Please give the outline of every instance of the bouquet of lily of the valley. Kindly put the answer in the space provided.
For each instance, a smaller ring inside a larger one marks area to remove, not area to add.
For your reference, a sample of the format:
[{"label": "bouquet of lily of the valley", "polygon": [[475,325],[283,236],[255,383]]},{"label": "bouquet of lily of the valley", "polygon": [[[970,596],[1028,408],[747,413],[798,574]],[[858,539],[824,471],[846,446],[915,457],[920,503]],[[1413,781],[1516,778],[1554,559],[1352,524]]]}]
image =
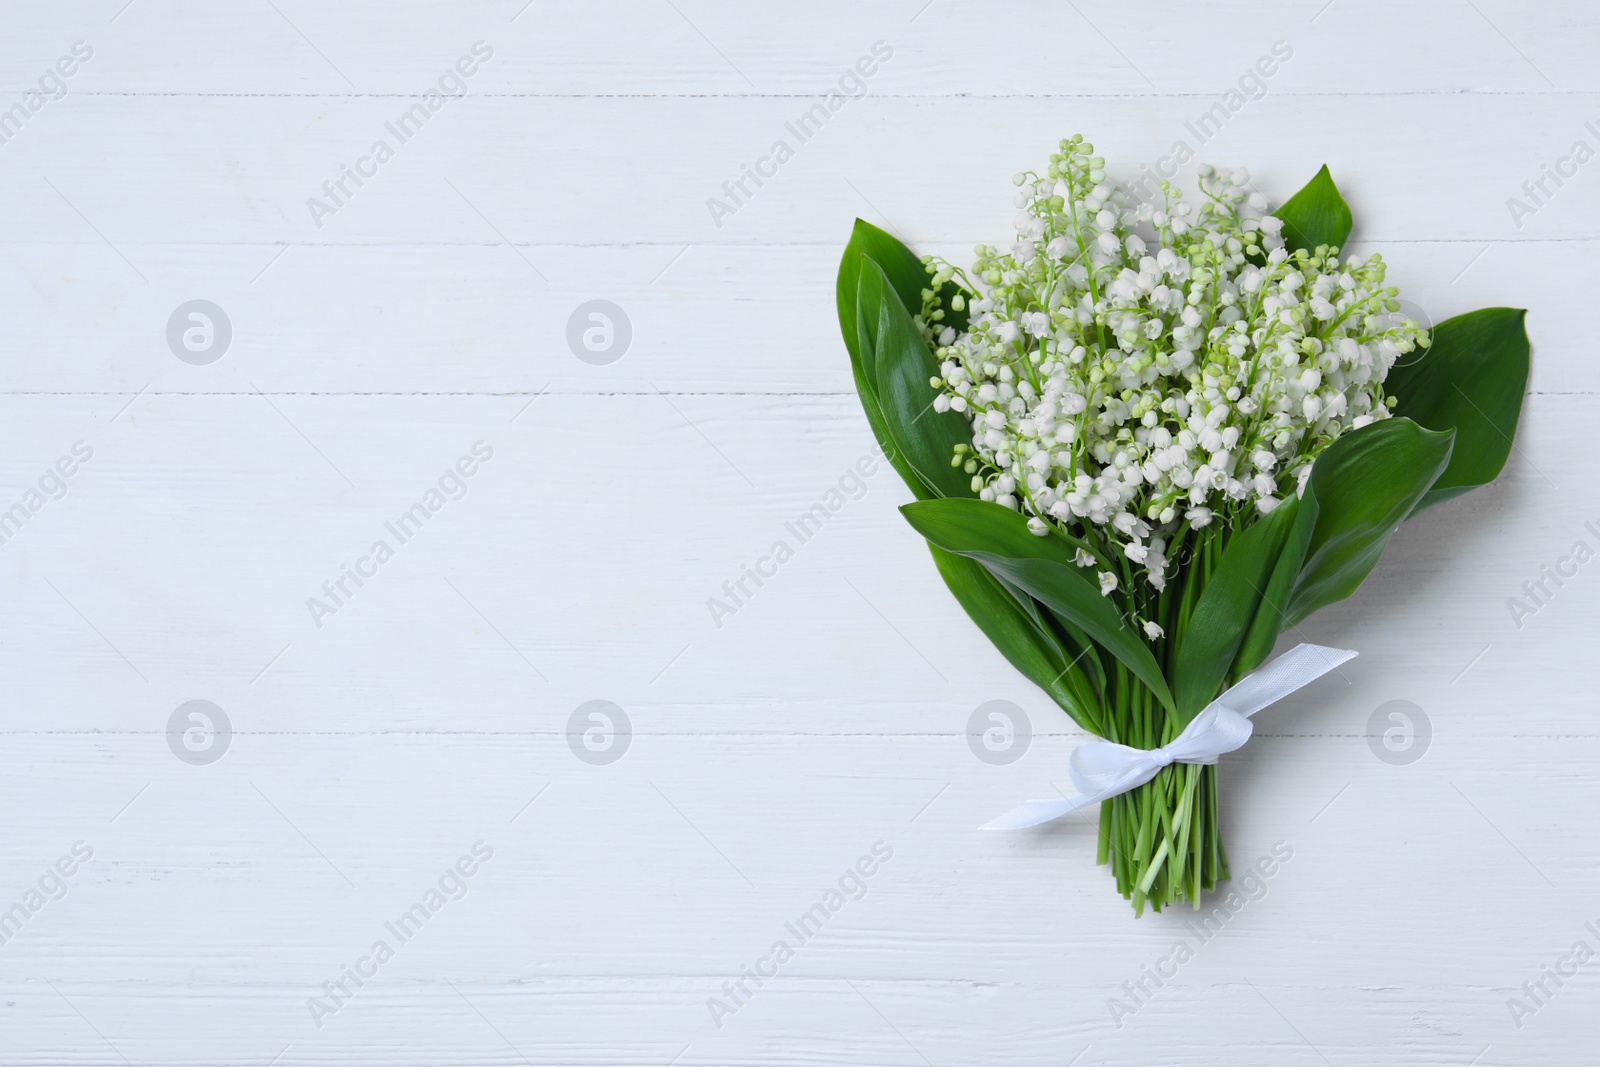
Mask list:
[{"label": "bouquet of lily of the valley", "polygon": [[873,432],[917,500],[902,507],[961,606],[1008,660],[1098,739],[1073,753],[1071,772],[1080,797],[1027,804],[998,823],[1025,827],[1099,801],[1099,856],[1136,910],[1200,898],[1229,874],[1218,823],[1217,757],[1248,739],[1251,714],[1354,654],[1304,645],[1263,667],[1281,633],[1357,588],[1407,516],[1494,479],[1508,457],[1527,379],[1529,348],[1520,309],[1490,308],[1451,318],[1430,331],[1402,313],[1382,257],[1343,254],[1353,217],[1326,169],[1272,214],[1243,171],[1200,170],[1198,208],[1165,180],[1157,198],[1135,203],[1080,136],[1062,142],[1044,172],[1016,175],[1017,239],[1009,248],[979,246],[970,272],[915,253],[859,219],[838,273],[838,311],[859,394]]}]

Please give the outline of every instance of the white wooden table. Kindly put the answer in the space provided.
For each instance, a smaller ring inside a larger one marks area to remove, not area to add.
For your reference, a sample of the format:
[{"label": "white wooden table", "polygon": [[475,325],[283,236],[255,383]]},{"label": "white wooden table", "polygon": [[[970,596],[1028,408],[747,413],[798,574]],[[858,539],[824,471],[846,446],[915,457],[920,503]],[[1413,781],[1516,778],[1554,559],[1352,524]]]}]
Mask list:
[{"label": "white wooden table", "polygon": [[[1588,1062],[1600,974],[1572,946],[1600,950],[1598,564],[1573,560],[1600,548],[1594,422],[1600,421],[1594,270],[1600,243],[1600,162],[1564,163],[1577,140],[1600,149],[1600,13],[1587,4],[1470,0],[1092,5],[834,2],[787,7],[695,0],[602,3],[70,0],[0,13],[0,560],[4,733],[0,812],[0,1063],[19,1065],[569,1064],[1510,1065]],[[1227,922],[1130,914],[1081,823],[1035,834],[982,835],[974,827],[1022,798],[1050,794],[1080,733],[977,635],[894,510],[908,495],[872,452],[833,317],[833,270],[857,214],[951,258],[1010,232],[1010,176],[1080,130],[1130,179],[1184,142],[1206,161],[1251,165],[1259,188],[1281,201],[1326,161],[1357,211],[1357,239],[1434,319],[1493,303],[1528,307],[1536,361],[1516,451],[1499,483],[1409,523],[1362,592],[1305,624],[1303,638],[1361,650],[1352,666],[1271,711],[1222,776],[1234,871],[1269,860]],[[966,742],[969,716],[994,699],[1020,706],[1032,739],[1010,764],[980,761]],[[1368,741],[1394,700],[1425,730],[1389,762]],[[819,503],[830,518],[802,539],[789,525]],[[1529,199],[1544,164],[1572,175]],[[1535,612],[1510,603],[1543,580]]]}]

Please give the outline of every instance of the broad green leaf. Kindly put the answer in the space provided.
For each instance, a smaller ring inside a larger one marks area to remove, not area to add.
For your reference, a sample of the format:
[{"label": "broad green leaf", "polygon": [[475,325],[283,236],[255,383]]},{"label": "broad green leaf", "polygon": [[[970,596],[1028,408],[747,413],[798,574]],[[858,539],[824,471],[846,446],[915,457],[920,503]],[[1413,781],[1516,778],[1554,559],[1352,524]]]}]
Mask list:
[{"label": "broad green leaf", "polygon": [[[1023,613],[1033,624],[1067,652],[1073,664],[1081,671],[1095,694],[1103,696],[1105,685],[1104,670],[1097,648],[1083,630],[1040,604],[1027,590],[1003,577],[989,575],[1002,589],[1011,595]],[[1070,544],[1078,545],[1075,539],[1068,538]]]},{"label": "broad green leaf", "polygon": [[1048,693],[1080,727],[1100,735],[1099,703],[1061,645],[1034,625],[992,574],[978,561],[945,551],[930,543],[929,548],[944,580],[970,618],[1013,666]]},{"label": "broad green leaf", "polygon": [[1168,711],[1176,711],[1171,694],[1158,663],[1146,645],[1126,623],[1115,602],[1101,594],[1097,582],[1074,563],[1074,551],[1061,537],[1037,537],[1028,530],[1024,516],[1000,505],[970,498],[922,501],[905,505],[900,509],[914,528],[939,548],[978,560],[995,574],[1025,589],[1051,610],[1072,623],[1118,659],[1148,686]]},{"label": "broad green leaf", "polygon": [[1176,725],[1183,726],[1219,694],[1248,630],[1258,614],[1271,576],[1298,512],[1298,501],[1291,497],[1230,540],[1214,573],[1210,577],[1179,640],[1174,663],[1173,692],[1177,707]]},{"label": "broad green leaf", "polygon": [[841,330],[853,359],[857,357],[857,296],[863,256],[875,261],[890,281],[893,290],[904,307],[913,315],[921,311],[921,290],[928,287],[931,280],[923,265],[914,253],[894,237],[858,218],[841,261],[836,284],[836,296]]},{"label": "broad green leaf", "polygon": [[[889,278],[898,297],[911,314],[918,315],[922,309],[921,293],[930,286],[931,278],[918,256],[893,236],[863,220],[857,219],[840,265],[836,285],[836,296],[841,326],[854,355],[851,325],[855,320],[855,304],[861,256],[875,260]],[[939,290],[945,314],[939,325],[952,327],[958,331],[965,330],[969,317],[967,306],[958,312],[950,306],[953,297],[961,293],[969,303],[972,296],[952,280],[944,283]]]},{"label": "broad green leaf", "polygon": [[1045,627],[1068,652],[1077,668],[1082,671],[1094,693],[1104,697],[1106,683],[1105,674],[1098,647],[1081,628],[1054,612],[1040,606],[1040,613],[1045,622]]},{"label": "broad green leaf", "polygon": [[[895,445],[878,392],[877,370],[875,364],[875,340],[882,309],[881,302],[862,308],[858,300],[863,261],[873,261],[889,280],[889,287],[908,314],[915,315],[921,309],[921,293],[931,280],[917,256],[896,238],[858,218],[840,264],[836,286],[836,295],[841,331],[851,358],[854,383],[870,426],[894,468],[919,500],[940,495],[913,467]],[[949,298],[961,290],[951,281],[940,289],[947,306],[946,317],[940,324],[964,328],[967,314],[948,309]],[[943,474],[937,483],[948,488],[953,482],[945,483]]]},{"label": "broad green leaf", "polygon": [[1430,506],[1493,480],[1503,468],[1512,447],[1528,378],[1530,349],[1524,323],[1525,309],[1488,308],[1447,319],[1433,330],[1431,347],[1408,354],[1390,371],[1385,387],[1399,401],[1395,412],[1435,431],[1455,429],[1456,437],[1449,465],[1418,507]]},{"label": "broad green leaf", "polygon": [[[856,310],[857,320],[855,335],[857,342],[852,348],[852,372],[858,395],[869,424],[885,455],[917,499],[928,499],[940,495],[917,472],[898,449],[879,401],[875,376],[875,358],[878,330],[882,308],[876,305],[860,306],[853,300],[850,305]],[[882,286],[877,289],[881,297]]]},{"label": "broad green leaf", "polygon": [[1094,692],[1103,695],[1105,684],[1104,672],[1097,649],[1082,629],[1043,606],[1026,590],[1005,578],[991,575],[1001,588],[1010,594],[1030,621],[1066,650],[1074,664],[1083,672]]},{"label": "broad green leaf", "polygon": [[1020,609],[1028,619],[1042,631],[1048,631],[1048,626],[1044,614],[1038,603],[1033,597],[1020,587],[1003,579],[996,579],[1000,585],[1014,600]]},{"label": "broad green leaf", "polygon": [[929,279],[919,259],[894,237],[858,219],[840,264],[836,286],[836,294],[841,331],[851,359],[854,382],[869,425],[889,461],[917,498],[925,499],[936,495],[895,447],[878,398],[875,369],[872,363],[873,343],[860,340],[864,331],[875,336],[881,307],[858,308],[858,290],[863,257],[872,258],[891,278],[898,301],[920,309],[920,292]]},{"label": "broad green leaf", "polygon": [[1294,507],[1294,521],[1285,539],[1263,592],[1261,603],[1238,651],[1228,679],[1235,680],[1255,669],[1270,655],[1285,624],[1285,613],[1303,564],[1318,517],[1317,498],[1309,491],[1304,497],[1286,499],[1279,509],[1290,506]]},{"label": "broad green leaf", "polygon": [[874,392],[859,368],[853,368],[856,388],[870,427],[882,450],[892,466],[918,499],[927,499],[937,495],[932,489],[927,486],[916,472],[897,451]]},{"label": "broad green leaf", "polygon": [[[879,314],[870,360],[863,352],[863,365],[874,367],[876,392],[884,423],[897,451],[928,487],[941,496],[971,497],[971,478],[958,467],[951,467],[954,445],[970,441],[971,428],[960,412],[935,410],[933,404],[936,394],[930,383],[939,367],[906,308],[892,294],[889,279],[873,260],[862,260],[857,303],[862,311],[877,306]],[[868,340],[864,329],[861,340]]]},{"label": "broad green leaf", "polygon": [[1449,464],[1454,431],[1432,432],[1403,417],[1377,421],[1341,437],[1317,457],[1306,487],[1306,495],[1314,495],[1318,510],[1305,559],[1291,596],[1285,625],[1294,625],[1323,606],[1349,596],[1372,570],[1396,528],[1404,521]]},{"label": "broad green leaf", "polygon": [[1339,192],[1325,164],[1310,182],[1273,213],[1284,222],[1283,235],[1286,247],[1291,251],[1303,249],[1310,252],[1320,245],[1343,247],[1352,229],[1353,219],[1350,209]]}]

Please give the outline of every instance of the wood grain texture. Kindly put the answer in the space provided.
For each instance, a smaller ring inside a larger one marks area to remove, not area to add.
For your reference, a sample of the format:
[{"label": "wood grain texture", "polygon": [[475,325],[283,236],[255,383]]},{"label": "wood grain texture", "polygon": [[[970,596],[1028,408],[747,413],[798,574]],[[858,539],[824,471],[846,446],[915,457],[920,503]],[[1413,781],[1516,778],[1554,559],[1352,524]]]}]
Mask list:
[{"label": "wood grain texture", "polygon": [[[1600,162],[1588,162],[1520,219],[1506,205],[1582,140],[1600,149],[1600,12],[1557,0],[1080,5],[832,2],[787,8],[698,0],[599,3],[78,0],[7,8],[0,37],[0,116],[83,40],[94,54],[0,146],[0,515],[38,489],[43,503],[0,543],[4,707],[0,797],[0,1065],[1108,1065],[1523,1065],[1587,1061],[1599,961],[1550,981],[1578,940],[1600,950],[1596,690],[1600,562],[1569,563],[1579,542],[1600,552],[1600,497],[1588,427],[1600,417],[1592,312]],[[1271,711],[1221,775],[1227,844],[1246,903],[1224,922],[1175,913],[1132,919],[1080,822],[1015,836],[974,830],[1005,807],[1056,788],[1080,733],[967,623],[895,509],[908,495],[872,449],[832,317],[833,269],[857,214],[953,259],[1008,233],[1011,175],[1078,130],[1130,178],[1185,139],[1207,161],[1251,165],[1258,187],[1279,201],[1326,161],[1356,210],[1355,244],[1385,254],[1408,297],[1435,319],[1488,304],[1527,306],[1536,355],[1521,434],[1500,481],[1409,522],[1364,588],[1292,637],[1359,649],[1355,662]],[[879,40],[894,56],[721,225],[706,206]],[[321,226],[306,207],[480,40],[494,55]],[[967,748],[968,716],[986,700],[1014,701],[1034,733],[1020,762],[993,767]],[[234,336],[220,361],[191,366],[168,349],[168,317],[194,298],[222,306]],[[594,366],[568,349],[568,318],[595,298],[623,308],[633,339],[618,362]],[[168,718],[192,699],[222,707],[234,731],[220,761],[195,765],[169,748]],[[1391,700],[1421,708],[1432,734],[1421,761],[1391,766],[1368,743],[1374,713]],[[631,724],[621,759],[595,766],[568,744],[575,708],[611,700]],[[1203,145],[1190,128],[1280,40],[1294,53]],[[724,1018],[707,1006],[784,939],[794,955]],[[307,1004],[384,939],[394,954],[320,1019]],[[727,613],[707,606],[782,541],[793,554]],[[384,540],[394,553],[333,603],[324,590]],[[804,941],[788,929],[844,880],[847,901]],[[404,942],[388,929],[433,889],[441,906]],[[433,490],[441,505],[403,541],[388,528]],[[793,525],[833,490],[843,502],[803,537]],[[1537,1011],[1514,1019],[1507,1000],[1544,979]],[[59,482],[41,479],[77,447],[93,454]],[[479,841],[493,856],[445,879]]]}]

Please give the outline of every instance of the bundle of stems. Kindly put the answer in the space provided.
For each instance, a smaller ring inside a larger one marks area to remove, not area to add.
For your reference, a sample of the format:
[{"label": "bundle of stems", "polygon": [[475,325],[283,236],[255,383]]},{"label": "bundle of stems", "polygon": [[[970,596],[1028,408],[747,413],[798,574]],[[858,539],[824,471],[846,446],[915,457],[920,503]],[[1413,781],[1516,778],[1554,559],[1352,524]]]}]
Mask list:
[{"label": "bundle of stems", "polygon": [[[1228,867],[1219,822],[1216,765],[1174,764],[1162,769],[1151,781],[1101,803],[1097,863],[1111,865],[1119,893],[1131,901],[1138,915],[1147,903],[1153,910],[1185,900],[1198,909],[1202,894],[1228,878]],[[1157,595],[1131,581],[1123,587],[1132,596],[1148,596],[1155,601],[1138,614],[1158,619],[1167,634],[1184,635],[1203,588],[1222,557],[1230,524],[1222,523],[1198,531],[1183,527],[1174,538],[1175,579]],[[1182,729],[1147,685],[1118,663],[1107,675],[1106,698],[1101,717],[1105,739],[1139,749],[1156,749],[1173,741]],[[1167,677],[1174,676],[1174,642],[1162,639],[1154,649]]]}]

